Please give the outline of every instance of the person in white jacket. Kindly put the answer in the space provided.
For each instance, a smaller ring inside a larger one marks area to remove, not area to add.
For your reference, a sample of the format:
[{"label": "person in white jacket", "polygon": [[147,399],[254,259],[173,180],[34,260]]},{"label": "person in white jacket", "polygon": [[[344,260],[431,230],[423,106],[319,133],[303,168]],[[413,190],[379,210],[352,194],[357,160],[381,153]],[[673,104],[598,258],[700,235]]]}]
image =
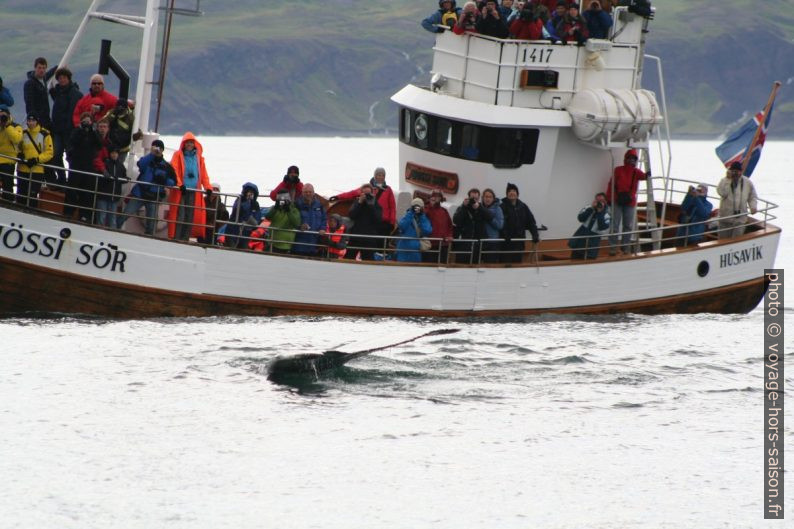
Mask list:
[{"label": "person in white jacket", "polygon": [[750,179],[742,175],[742,164],[738,162],[733,162],[728,169],[726,177],[719,182],[717,189],[720,198],[719,219],[719,238],[723,239],[741,236],[745,232],[748,208],[751,215],[757,212],[757,195],[754,187]]}]

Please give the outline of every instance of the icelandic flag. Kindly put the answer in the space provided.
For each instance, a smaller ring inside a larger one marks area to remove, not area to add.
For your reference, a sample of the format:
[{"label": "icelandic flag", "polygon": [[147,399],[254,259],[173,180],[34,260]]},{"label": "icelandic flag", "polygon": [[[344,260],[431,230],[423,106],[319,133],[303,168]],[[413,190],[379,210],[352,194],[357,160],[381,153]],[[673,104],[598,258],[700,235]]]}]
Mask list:
[{"label": "icelandic flag", "polygon": [[765,140],[772,113],[774,103],[772,103],[757,138],[756,133],[763,117],[763,112],[759,112],[736,131],[714,150],[727,169],[733,162],[742,163],[747,152],[751,153],[744,175],[750,177],[760,157]]}]

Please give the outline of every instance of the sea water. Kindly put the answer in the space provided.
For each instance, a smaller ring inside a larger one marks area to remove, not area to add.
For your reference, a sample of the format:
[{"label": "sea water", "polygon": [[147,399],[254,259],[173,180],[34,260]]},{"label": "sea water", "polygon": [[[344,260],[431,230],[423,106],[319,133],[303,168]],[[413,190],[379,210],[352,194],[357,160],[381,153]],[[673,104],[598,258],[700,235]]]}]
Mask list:
[{"label": "sea water", "polygon": [[[346,528],[583,528],[657,528],[764,527],[763,466],[763,314],[760,308],[746,315],[554,316],[463,321],[404,318],[307,317],[174,319],[114,321],[74,318],[0,320],[3,341],[0,372],[0,526],[11,528]],[[202,138],[211,178],[231,193],[250,179],[265,192],[277,184],[290,164],[299,165],[302,178],[327,195],[353,188],[370,177],[375,166],[384,166],[391,184],[397,183],[397,141],[391,139],[291,138]],[[443,327],[460,328],[457,334],[427,338],[360,358],[330,375],[282,386],[266,380],[266,363],[277,354],[320,352],[344,343],[398,339]],[[753,180],[761,196],[779,204],[777,224],[784,228],[776,266],[791,269],[793,154],[787,143],[768,144]],[[672,175],[715,184],[723,173],[713,152],[714,142],[674,142]],[[252,270],[250,281],[280,281],[265,271]],[[787,412],[787,445],[792,448],[791,411]],[[794,501],[790,486],[786,498],[790,516]]]}]

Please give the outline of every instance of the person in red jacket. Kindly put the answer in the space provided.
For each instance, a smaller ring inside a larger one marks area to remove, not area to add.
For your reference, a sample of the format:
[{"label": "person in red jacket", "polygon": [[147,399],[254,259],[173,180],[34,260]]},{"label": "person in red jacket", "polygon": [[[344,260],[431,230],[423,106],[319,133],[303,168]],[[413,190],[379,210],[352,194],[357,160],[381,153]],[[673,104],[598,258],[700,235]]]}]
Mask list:
[{"label": "person in red jacket", "polygon": [[422,257],[423,262],[437,262],[446,263],[449,245],[453,238],[453,223],[447,209],[440,205],[445,199],[443,195],[439,189],[434,189],[425,208],[425,213],[432,225],[432,232],[430,236],[433,239],[443,239],[439,244],[439,240],[431,240],[431,250],[427,252],[423,252]]},{"label": "person in red jacket", "polygon": [[[633,231],[635,210],[637,202],[637,188],[640,180],[646,180],[647,176],[643,171],[637,168],[638,152],[634,149],[628,149],[624,156],[624,165],[615,168],[613,176],[609,181],[606,192],[607,200],[611,205],[612,218],[609,241],[610,245],[609,255],[617,255],[617,233]],[[631,234],[623,233],[621,241],[622,253],[630,253]]]},{"label": "person in red jacket", "polygon": [[[386,173],[384,168],[379,167],[374,170],[373,178],[369,181],[373,188],[373,192],[382,211],[382,224],[379,231],[380,235],[389,236],[393,231],[396,224],[396,203],[393,191],[390,186],[385,183]],[[360,187],[356,189],[330,197],[329,201],[333,202],[340,200],[354,199],[359,197],[360,193]]]},{"label": "person in red jacket", "polygon": [[290,201],[294,204],[297,198],[302,195],[303,188],[303,184],[300,180],[299,175],[299,168],[293,165],[288,168],[287,173],[283,178],[282,182],[277,185],[270,193],[271,200],[275,202],[278,194],[283,191],[289,192],[290,197]]},{"label": "person in red jacket", "polygon": [[524,8],[518,15],[509,26],[510,38],[525,40],[540,40],[542,37],[543,22],[541,18],[537,17],[531,8]]},{"label": "person in red jacket", "polygon": [[89,93],[82,97],[75,106],[72,116],[73,123],[75,127],[79,127],[80,123],[80,117],[83,112],[90,112],[92,117],[92,121],[96,122],[103,117],[106,113],[115,108],[118,98],[104,90],[104,80],[101,74],[94,74],[91,78],[91,84]]}]

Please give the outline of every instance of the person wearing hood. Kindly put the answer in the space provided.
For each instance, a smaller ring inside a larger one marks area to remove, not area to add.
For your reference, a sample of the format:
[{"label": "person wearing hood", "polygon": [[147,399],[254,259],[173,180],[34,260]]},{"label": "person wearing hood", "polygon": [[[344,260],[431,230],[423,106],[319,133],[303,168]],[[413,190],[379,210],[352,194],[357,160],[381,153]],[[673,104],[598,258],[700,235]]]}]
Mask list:
[{"label": "person wearing hood", "polygon": [[170,208],[168,212],[168,236],[173,239],[187,241],[191,237],[205,237],[206,226],[206,213],[204,195],[211,196],[212,192],[211,183],[206,169],[202,146],[192,132],[186,132],[181,141],[179,150],[175,152],[171,160],[176,176],[176,188],[171,190],[169,197]]},{"label": "person wearing hood", "polygon": [[539,236],[535,219],[527,204],[520,200],[518,186],[509,182],[506,187],[506,197],[501,200],[501,206],[504,216],[504,223],[502,231],[503,238],[501,262],[506,263],[517,263],[522,261],[524,246],[524,240],[513,241],[512,239],[525,239],[527,229],[530,232],[533,244],[538,244]]},{"label": "person wearing hood", "polygon": [[444,31],[443,26],[450,28],[454,27],[462,9],[456,7],[456,0],[438,0],[439,9],[424,19],[421,23],[422,27],[426,30],[433,33],[440,33]]},{"label": "person wearing hood", "polygon": [[0,76],[0,105],[4,105],[8,108],[12,107],[15,101],[9,89],[3,85],[3,80]]},{"label": "person wearing hood", "polygon": [[225,243],[226,246],[239,248],[247,248],[249,239],[254,229],[258,226],[262,219],[261,210],[258,200],[259,193],[258,188],[254,183],[246,182],[242,187],[241,193],[234,203],[231,214],[228,217],[229,223],[225,225],[224,232],[226,236]]},{"label": "person wearing hood", "polygon": [[[396,203],[393,191],[391,187],[385,183],[386,173],[384,168],[379,167],[374,170],[373,178],[370,181],[377,202],[381,209],[382,215],[382,223],[379,229],[379,234],[386,236],[390,235],[394,229],[396,224]],[[330,197],[329,201],[333,202],[339,200],[354,199],[360,195],[360,187],[353,190]]]},{"label": "person wearing hood", "polygon": [[454,232],[453,223],[448,211],[441,204],[445,199],[440,189],[433,189],[431,193],[429,200],[424,210],[432,226],[432,234],[429,236],[437,240],[431,240],[431,250],[421,253],[423,262],[439,263],[437,262],[446,263],[449,249],[449,245],[453,238]]},{"label": "person wearing hood", "polygon": [[18,147],[22,141],[23,129],[19,124],[15,123],[8,108],[5,104],[0,104],[0,156],[0,187],[2,187],[2,199],[9,201],[14,201],[14,176],[16,165],[15,159],[18,157]]},{"label": "person wearing hood", "polygon": [[75,106],[72,116],[74,127],[79,126],[81,116],[83,112],[90,112],[92,117],[92,121],[96,122],[100,119],[109,111],[115,107],[117,103],[117,97],[104,90],[104,79],[102,75],[98,74],[93,74],[90,80],[90,89],[89,93],[82,97]]},{"label": "person wearing hood", "polygon": [[291,252],[293,242],[296,236],[295,230],[299,229],[301,225],[301,215],[290,198],[289,192],[285,189],[280,192],[276,197],[275,205],[268,210],[266,217],[270,222],[270,226],[272,234],[272,241],[271,252],[276,253],[287,254]]},{"label": "person wearing hood", "polygon": [[[163,158],[164,146],[162,141],[158,139],[152,142],[150,153],[140,159],[137,163],[139,174],[137,181],[130,194],[129,200],[124,208],[123,213],[118,219],[118,228],[121,229],[126,220],[132,215],[136,215],[142,206],[145,210],[144,232],[149,235],[154,234],[158,217],[158,205],[166,197],[166,187],[174,186],[176,182],[176,177],[173,167]],[[90,121],[90,115],[87,116]]]},{"label": "person wearing hood", "polygon": [[[482,207],[490,213],[490,220],[486,221],[484,226],[485,234],[484,239],[497,239],[501,238],[501,231],[504,225],[504,215],[499,200],[492,189],[486,188],[482,193]],[[500,259],[498,253],[500,249],[501,243],[495,240],[487,241],[482,242],[481,249],[482,261],[486,263],[498,263]]]},{"label": "person wearing hood", "polygon": [[314,256],[318,254],[319,250],[318,242],[319,238],[324,235],[324,231],[327,225],[327,219],[326,212],[322,204],[317,198],[312,184],[306,183],[303,187],[302,194],[296,201],[295,206],[299,210],[301,218],[300,233],[296,234],[295,243],[292,249],[294,254],[309,256]]},{"label": "person wearing hood", "polygon": [[347,238],[344,234],[346,230],[346,223],[344,218],[338,214],[333,214],[328,217],[327,227],[324,234],[321,238],[321,242],[327,246],[327,257],[331,259],[338,259],[343,258],[346,252],[347,242]]},{"label": "person wearing hood", "polygon": [[423,258],[423,254],[420,250],[420,238],[430,236],[433,230],[431,223],[424,210],[424,201],[417,197],[412,200],[410,209],[408,208],[398,224],[401,234],[403,238],[398,239],[396,246],[397,250],[396,255],[396,260],[400,262],[422,262]]},{"label": "person wearing hood", "polygon": [[628,149],[624,156],[624,164],[615,168],[612,177],[609,181],[606,191],[607,200],[611,207],[612,218],[609,242],[610,246],[609,255],[614,256],[618,251],[617,247],[618,241],[617,233],[624,232],[621,239],[622,253],[630,254],[630,243],[632,236],[631,232],[634,226],[634,219],[637,200],[637,191],[640,180],[646,180],[647,176],[644,172],[636,167],[638,159],[638,152],[634,149]]},{"label": "person wearing hood", "polygon": [[[77,84],[72,81],[72,72],[67,68],[59,68],[55,73],[56,84],[51,87],[49,91],[50,96],[53,100],[52,111],[52,127],[51,132],[53,137],[54,153],[52,165],[63,167],[63,157],[71,134],[75,127],[72,118],[77,103],[83,96]],[[56,182],[64,186],[67,180],[65,170],[56,170]]]},{"label": "person wearing hood", "polygon": [[283,178],[283,179],[270,193],[270,199],[275,202],[277,197],[282,191],[286,191],[289,195],[291,203],[294,203],[297,198],[302,194],[303,186],[304,185],[300,180],[298,166],[293,165],[288,168],[287,173]]},{"label": "person wearing hood", "polygon": [[34,70],[27,72],[27,80],[24,84],[23,91],[26,110],[26,114],[35,116],[39,125],[47,130],[51,130],[50,109],[47,86],[47,82],[51,79],[57,69],[55,67],[47,69],[48,64],[46,59],[42,57],[37,57],[34,62]]},{"label": "person wearing hood", "polygon": [[41,126],[35,114],[28,114],[27,119],[27,128],[23,131],[21,143],[21,157],[25,162],[18,162],[17,198],[18,202],[31,207],[38,207],[37,197],[43,180],[44,168],[41,164],[49,163],[53,155],[52,139],[48,130]]},{"label": "person wearing hood", "polygon": [[109,227],[113,229],[117,228],[116,212],[121,195],[123,182],[128,181],[125,167],[119,156],[119,148],[111,144],[107,150],[107,157],[103,162],[103,175],[98,179],[95,221],[99,226]]},{"label": "person wearing hood", "polygon": [[609,35],[609,31],[613,24],[612,17],[602,9],[601,4],[599,0],[592,0],[589,4],[589,9],[583,12],[583,16],[586,21],[590,38],[601,39],[607,39]]}]

